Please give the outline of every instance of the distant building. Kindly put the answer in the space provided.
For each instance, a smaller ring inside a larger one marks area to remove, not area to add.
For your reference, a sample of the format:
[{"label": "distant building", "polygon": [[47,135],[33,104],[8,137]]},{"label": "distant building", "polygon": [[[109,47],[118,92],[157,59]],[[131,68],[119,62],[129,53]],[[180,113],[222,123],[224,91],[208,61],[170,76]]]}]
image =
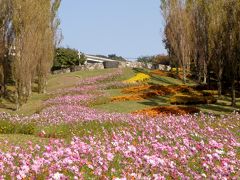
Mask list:
[{"label": "distant building", "polygon": [[[84,54],[86,58],[86,62],[84,63],[97,63],[112,62],[121,62],[121,61],[109,59],[110,58],[105,58],[92,55]],[[79,52],[79,58],[80,56],[80,55],[83,53]]]}]

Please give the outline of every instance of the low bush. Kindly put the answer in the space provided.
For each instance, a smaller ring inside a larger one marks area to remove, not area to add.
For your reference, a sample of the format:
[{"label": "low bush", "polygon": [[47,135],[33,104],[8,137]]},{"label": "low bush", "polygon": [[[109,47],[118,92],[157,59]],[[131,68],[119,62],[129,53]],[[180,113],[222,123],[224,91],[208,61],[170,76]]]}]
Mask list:
[{"label": "low bush", "polygon": [[78,51],[74,49],[68,48],[57,48],[55,54],[54,61],[52,69],[52,71],[64,68],[68,68],[72,66],[83,64],[86,60],[85,56],[83,55],[82,55],[79,57]]},{"label": "low bush", "polygon": [[7,120],[0,120],[0,134],[23,134],[30,135],[34,134],[36,126],[34,123],[29,123],[23,124],[11,122]]},{"label": "low bush", "polygon": [[69,137],[73,135],[72,132],[72,126],[68,124],[62,124],[58,125],[52,125],[44,127],[38,127],[35,132],[35,135],[40,137],[49,138],[65,138]]},{"label": "low bush", "polygon": [[30,135],[34,134],[36,127],[37,126],[33,123],[30,123],[26,124],[20,124],[15,127],[17,127],[16,129],[16,133],[21,134]]},{"label": "low bush", "polygon": [[218,91],[216,90],[203,90],[202,92],[204,96],[209,96],[218,95]]},{"label": "low bush", "polygon": [[207,96],[191,95],[181,94],[177,94],[173,96],[170,99],[170,103],[176,105],[188,105],[205,104],[213,104],[217,102],[217,100],[212,96]]},{"label": "low bush", "polygon": [[0,120],[0,134],[12,134],[16,132],[16,124],[7,120]]}]

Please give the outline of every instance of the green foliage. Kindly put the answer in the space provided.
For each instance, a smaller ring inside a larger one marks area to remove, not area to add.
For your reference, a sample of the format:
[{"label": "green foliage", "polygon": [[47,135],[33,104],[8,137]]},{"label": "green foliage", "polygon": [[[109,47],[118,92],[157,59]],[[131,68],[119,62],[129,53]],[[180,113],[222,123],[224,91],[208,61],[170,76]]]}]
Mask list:
[{"label": "green foliage", "polygon": [[115,54],[109,54],[108,57],[109,59],[121,61],[125,61],[127,60],[122,57],[123,56],[118,56]]},{"label": "green foliage", "polygon": [[0,123],[0,134],[13,134],[15,132],[16,126],[15,124],[6,120],[1,120]]},{"label": "green foliage", "polygon": [[216,90],[203,90],[202,92],[204,96],[209,96],[218,95],[218,91]]},{"label": "green foliage", "polygon": [[170,98],[170,102],[171,104],[182,105],[188,105],[205,104],[212,104],[216,103],[217,100],[212,96],[206,96],[192,95],[182,94],[178,94],[176,95],[175,95]]},{"label": "green foliage", "polygon": [[137,59],[138,62],[148,63],[152,63],[158,65],[156,64],[170,65],[171,63],[170,64],[170,60],[169,56],[165,55],[158,55],[154,56],[142,56]]},{"label": "green foliage", "polygon": [[54,63],[52,69],[53,70],[64,68],[69,68],[67,67],[83,64],[86,59],[84,55],[82,55],[79,57],[78,51],[74,49],[66,48],[57,48],[55,54]]},{"label": "green foliage", "polygon": [[95,55],[98,57],[102,58],[106,58],[119,61],[126,61],[126,59],[121,56],[117,56],[116,54],[109,54],[108,56],[102,55]]},{"label": "green foliage", "polygon": [[49,138],[62,138],[71,139],[72,136],[77,136],[81,137],[92,134],[96,134],[100,136],[102,136],[107,132],[109,133],[116,129],[128,126],[128,124],[126,123],[118,122],[114,123],[110,122],[103,122],[103,123],[96,121],[92,120],[94,121],[86,122],[82,122],[71,124],[67,124],[51,125],[42,127],[40,126],[36,128],[35,133],[36,136],[41,136],[41,132],[45,131],[44,132],[44,136],[43,134],[42,137]]},{"label": "green foliage", "polygon": [[0,120],[0,134],[21,134],[30,135],[34,134],[36,126],[34,125],[36,124],[30,123],[23,124],[11,122],[7,120]]},{"label": "green foliage", "polygon": [[154,56],[142,56],[138,58],[137,61],[140,62],[146,63],[150,63],[154,61]]},{"label": "green foliage", "polygon": [[34,134],[36,127],[36,125],[32,123],[27,123],[29,124],[21,124],[17,125],[16,132],[19,134],[31,135]]},{"label": "green foliage", "polygon": [[156,64],[170,65],[171,64],[171,60],[169,56],[163,55],[158,55],[154,57],[153,63]]}]

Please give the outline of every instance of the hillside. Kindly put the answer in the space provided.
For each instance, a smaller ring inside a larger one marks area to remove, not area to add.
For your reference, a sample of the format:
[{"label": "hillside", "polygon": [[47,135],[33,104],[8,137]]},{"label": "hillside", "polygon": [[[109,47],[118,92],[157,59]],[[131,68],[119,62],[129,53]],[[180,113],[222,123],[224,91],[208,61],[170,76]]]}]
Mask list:
[{"label": "hillside", "polygon": [[[212,113],[225,113],[235,110],[220,102],[216,102],[214,92],[199,90],[191,80],[188,85],[183,85],[181,81],[170,73],[159,71],[152,71],[141,69],[109,69],[109,70],[78,72],[51,76],[48,85],[48,91],[46,95],[40,95],[34,94],[29,103],[23,106],[19,112],[0,113],[0,158],[2,159],[0,171],[0,178],[8,179],[15,177],[22,179],[27,177],[41,179],[73,178],[78,179],[95,179],[102,178],[116,179],[120,178],[133,179],[141,179],[155,177],[156,179],[167,178],[198,178],[215,177],[219,179],[230,177],[234,179],[238,177],[240,161],[239,140],[239,114],[233,113],[223,116],[218,116],[196,113],[206,109]],[[209,108],[213,106],[219,108]]]}]

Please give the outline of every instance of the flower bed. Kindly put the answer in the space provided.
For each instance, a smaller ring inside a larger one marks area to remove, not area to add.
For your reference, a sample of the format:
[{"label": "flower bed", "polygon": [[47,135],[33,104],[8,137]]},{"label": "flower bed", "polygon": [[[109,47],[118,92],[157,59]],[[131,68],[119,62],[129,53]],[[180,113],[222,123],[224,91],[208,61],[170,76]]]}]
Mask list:
[{"label": "flower bed", "polygon": [[176,106],[161,106],[157,107],[151,108],[140,110],[132,113],[135,114],[139,114],[146,115],[151,117],[162,116],[168,116],[173,114],[177,115],[181,115],[192,114],[199,113],[200,111],[199,109],[194,107]]},{"label": "flower bed", "polygon": [[137,73],[136,76],[133,77],[123,82],[128,83],[135,83],[142,82],[146,81],[150,79],[150,76],[146,74],[142,73]]},{"label": "flower bed", "polygon": [[15,178],[19,179],[30,178],[54,179],[61,178],[80,179],[91,178],[89,179],[101,178],[118,179],[116,178],[137,179],[155,178],[158,179],[178,178],[185,179],[237,179],[239,176],[239,165],[240,167],[239,152],[240,144],[237,137],[232,130],[239,128],[239,114],[234,114],[227,117],[217,118],[213,116],[209,116],[201,115],[200,117],[191,115],[177,116],[170,115],[159,118],[150,118],[132,121],[128,120],[129,126],[114,130],[110,133],[106,131],[103,138],[99,138],[95,135],[87,136],[80,138],[75,137],[69,144],[61,140],[51,140],[49,144],[45,145],[36,145],[30,142],[27,147],[23,148],[12,145],[6,142],[0,142],[1,147],[9,147],[6,152],[0,151],[0,176],[2,179]]},{"label": "flower bed", "polygon": [[188,105],[205,104],[213,104],[217,102],[216,98],[215,98],[212,96],[205,96],[193,95],[181,94],[177,94],[173,96],[170,99],[170,103],[176,105]]},{"label": "flower bed", "polygon": [[[69,127],[80,125],[84,127],[91,126],[86,135],[72,138],[70,142],[58,139],[51,139],[49,144],[37,144],[30,142],[25,146],[22,144],[17,146],[5,141],[0,141],[0,179],[117,179],[219,179],[238,179],[239,175],[240,159],[240,149],[239,137],[240,117],[238,113],[220,117],[216,117],[211,115],[174,115],[172,113],[167,116],[160,116],[152,117],[140,114],[132,114],[110,113],[96,110],[89,107],[84,103],[87,98],[82,90],[76,92],[76,88],[72,89],[66,89],[62,98],[61,97],[47,100],[52,105],[43,109],[39,114],[35,114],[29,117],[15,116],[5,113],[0,113],[0,119],[17,124],[27,125],[33,123],[40,129],[56,127],[61,125],[69,131],[73,133]],[[108,77],[112,80],[108,75],[103,78],[91,78],[94,80],[82,80],[83,84],[79,84],[80,88],[91,85],[103,87],[99,82]],[[91,123],[96,121],[101,133],[101,137]],[[119,125],[114,128],[108,124],[126,124],[123,126]],[[44,131],[40,131],[39,136],[46,137]],[[175,112],[183,112],[184,108],[178,108]],[[150,112],[159,111],[158,107],[157,109],[145,110]],[[166,112],[174,112],[174,108],[170,110],[165,107]],[[18,128],[17,132],[23,131]]]},{"label": "flower bed", "polygon": [[157,96],[162,96],[173,95],[170,99],[171,104],[187,104],[207,104],[216,103],[216,99],[210,94],[206,95],[204,92],[195,90],[195,87],[191,87],[184,85],[171,85],[167,86],[159,85],[149,85],[143,84],[145,85],[141,85],[124,88],[121,93],[130,94],[130,95],[116,96],[111,98],[112,102],[127,101],[141,100],[151,98]]}]

